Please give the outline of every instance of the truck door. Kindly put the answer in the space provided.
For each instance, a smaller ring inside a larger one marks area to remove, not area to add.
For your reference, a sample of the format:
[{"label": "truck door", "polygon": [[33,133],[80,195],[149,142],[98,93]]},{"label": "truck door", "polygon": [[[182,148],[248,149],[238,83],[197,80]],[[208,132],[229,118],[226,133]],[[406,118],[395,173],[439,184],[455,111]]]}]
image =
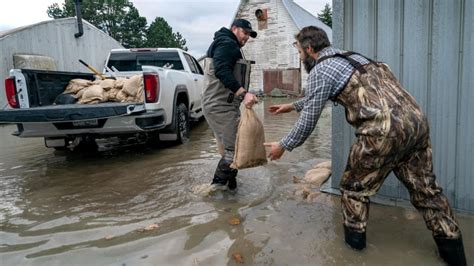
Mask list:
[{"label": "truck door", "polygon": [[193,57],[188,54],[184,53],[184,56],[189,66],[191,73],[191,83],[193,84],[188,84],[191,88],[189,89],[193,90],[188,93],[192,93],[193,102],[194,110],[195,111],[199,112],[199,111],[195,109],[201,109],[201,96],[203,89],[203,71],[199,64],[198,63]]}]

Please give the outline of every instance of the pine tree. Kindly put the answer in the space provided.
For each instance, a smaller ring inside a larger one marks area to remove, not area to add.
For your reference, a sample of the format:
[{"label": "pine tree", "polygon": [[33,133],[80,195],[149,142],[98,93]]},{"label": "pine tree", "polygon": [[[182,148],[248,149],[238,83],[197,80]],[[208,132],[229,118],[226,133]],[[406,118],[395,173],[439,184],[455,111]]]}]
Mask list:
[{"label": "pine tree", "polygon": [[321,12],[317,14],[319,20],[326,24],[327,26],[332,27],[332,10],[329,4],[327,2],[324,8]]}]

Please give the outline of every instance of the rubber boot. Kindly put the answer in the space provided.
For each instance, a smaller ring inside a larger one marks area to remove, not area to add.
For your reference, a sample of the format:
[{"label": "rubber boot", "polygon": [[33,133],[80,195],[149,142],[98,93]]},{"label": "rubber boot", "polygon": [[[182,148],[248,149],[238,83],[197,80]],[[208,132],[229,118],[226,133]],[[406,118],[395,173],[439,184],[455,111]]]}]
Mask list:
[{"label": "rubber boot", "polygon": [[236,179],[237,171],[238,170],[234,169],[235,170],[235,174],[232,175],[234,176],[229,177],[228,186],[229,190],[231,191],[235,191],[237,188],[237,181]]},{"label": "rubber boot", "polygon": [[366,246],[366,233],[357,232],[345,226],[344,225],[345,241],[351,248],[358,250],[363,250]]},{"label": "rubber boot", "polygon": [[463,266],[467,265],[464,251],[464,247],[462,237],[455,239],[449,239],[445,238],[433,237],[437,245],[440,257],[450,266]]},{"label": "rubber boot", "polygon": [[229,188],[229,190],[235,190],[237,187],[236,177],[238,172],[237,170],[230,167],[231,163],[226,161],[222,158],[219,162],[215,172],[213,180],[211,184],[212,185],[216,185],[221,187],[222,189]]}]

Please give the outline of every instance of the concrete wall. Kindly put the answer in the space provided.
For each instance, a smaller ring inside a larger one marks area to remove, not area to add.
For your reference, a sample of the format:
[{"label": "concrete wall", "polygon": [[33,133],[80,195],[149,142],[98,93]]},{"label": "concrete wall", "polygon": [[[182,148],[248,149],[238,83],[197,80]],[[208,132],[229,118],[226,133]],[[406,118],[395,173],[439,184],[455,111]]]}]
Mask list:
[{"label": "concrete wall", "polygon": [[[438,182],[443,188],[453,207],[459,210],[474,212],[474,169],[472,165],[474,158],[474,127],[473,119],[474,109],[474,23],[474,0],[424,0],[412,1],[396,0],[388,1],[366,0],[333,0],[333,38],[336,46],[362,53],[377,60],[387,62],[406,89],[413,95],[426,113],[430,122],[434,169]],[[343,107],[333,108],[333,128],[332,149],[333,169],[332,188],[337,188],[346,163],[348,153],[353,137],[353,131],[346,123],[342,123],[345,119]],[[392,203],[403,202],[409,199],[408,192],[391,174],[378,194],[390,199]]]},{"label": "concrete wall", "polygon": [[84,35],[76,39],[74,35],[77,31],[77,22],[75,18],[67,18],[65,19],[51,20],[32,25],[27,26],[0,33],[0,110],[6,106],[4,84],[3,80],[9,75],[9,71],[13,66],[13,54],[32,54],[48,56],[54,59],[57,69],[63,71],[68,71],[91,72],[78,62],[78,58],[83,60],[101,72],[108,53],[113,48],[123,48],[118,42],[86,21],[83,21]]}]

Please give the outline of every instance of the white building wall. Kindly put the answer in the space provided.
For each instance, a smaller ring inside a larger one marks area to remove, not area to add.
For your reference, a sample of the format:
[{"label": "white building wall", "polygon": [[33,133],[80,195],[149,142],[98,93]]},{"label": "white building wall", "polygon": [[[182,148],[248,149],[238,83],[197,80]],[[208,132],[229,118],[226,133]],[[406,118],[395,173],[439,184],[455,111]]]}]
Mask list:
[{"label": "white building wall", "polygon": [[[244,53],[247,59],[257,61],[252,67],[250,86],[250,90],[255,91],[263,91],[263,70],[270,69],[276,69],[299,68],[300,66],[297,49],[292,46],[294,40],[294,36],[299,30],[281,1],[281,0],[250,0],[241,5],[235,17],[249,20],[258,34],[257,38],[253,39],[251,38],[243,48]],[[258,22],[255,16],[256,9],[267,9],[268,18],[267,21],[267,29],[262,30],[258,30]],[[302,77],[302,81],[305,81],[305,77]]]},{"label": "white building wall", "polygon": [[83,21],[84,35],[76,39],[74,35],[77,31],[77,21],[74,17],[65,19],[53,20],[47,21],[17,29],[11,31],[11,34],[4,32],[0,34],[0,110],[6,106],[4,84],[3,80],[9,75],[9,71],[13,66],[13,54],[32,54],[49,56],[55,59],[57,70],[66,71],[91,72],[80,63],[77,59],[81,59],[101,72],[110,49],[117,48],[124,48],[118,42],[86,21]]}]

